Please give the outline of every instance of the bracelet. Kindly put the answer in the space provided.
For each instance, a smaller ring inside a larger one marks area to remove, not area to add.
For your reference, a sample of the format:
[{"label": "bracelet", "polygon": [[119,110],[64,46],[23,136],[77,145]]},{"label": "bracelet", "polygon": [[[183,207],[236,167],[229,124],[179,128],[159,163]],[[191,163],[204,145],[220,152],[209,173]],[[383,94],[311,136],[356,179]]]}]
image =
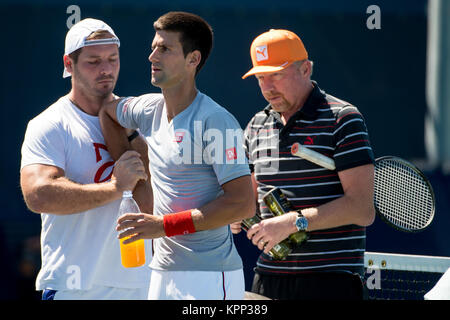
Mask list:
[{"label": "bracelet", "polygon": [[133,130],[135,131],[129,136],[128,137],[128,141],[130,142],[134,139],[139,136],[139,134],[137,130]]},{"label": "bracelet", "polygon": [[165,232],[168,237],[193,233],[197,232],[196,231],[193,223],[192,216],[192,210],[188,210],[180,212],[164,215],[163,219],[163,223]]}]

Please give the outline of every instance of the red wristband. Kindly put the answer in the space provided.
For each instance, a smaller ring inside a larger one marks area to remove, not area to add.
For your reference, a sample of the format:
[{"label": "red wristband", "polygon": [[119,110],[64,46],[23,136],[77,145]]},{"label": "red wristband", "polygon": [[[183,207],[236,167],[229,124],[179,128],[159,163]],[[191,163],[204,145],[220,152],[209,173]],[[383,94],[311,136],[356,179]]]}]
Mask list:
[{"label": "red wristband", "polygon": [[187,234],[196,232],[193,222],[191,214],[192,214],[192,210],[187,210],[181,212],[164,215],[163,219],[164,229],[167,237],[171,237],[171,236]]}]

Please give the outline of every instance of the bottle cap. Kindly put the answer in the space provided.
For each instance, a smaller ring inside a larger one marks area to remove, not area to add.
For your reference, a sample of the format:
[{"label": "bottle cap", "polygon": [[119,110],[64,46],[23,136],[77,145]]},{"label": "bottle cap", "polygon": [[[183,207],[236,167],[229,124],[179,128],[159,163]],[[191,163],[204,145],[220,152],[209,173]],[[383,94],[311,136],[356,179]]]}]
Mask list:
[{"label": "bottle cap", "polygon": [[128,190],[127,190],[123,192],[123,197],[132,197],[133,193],[132,195],[132,191]]}]

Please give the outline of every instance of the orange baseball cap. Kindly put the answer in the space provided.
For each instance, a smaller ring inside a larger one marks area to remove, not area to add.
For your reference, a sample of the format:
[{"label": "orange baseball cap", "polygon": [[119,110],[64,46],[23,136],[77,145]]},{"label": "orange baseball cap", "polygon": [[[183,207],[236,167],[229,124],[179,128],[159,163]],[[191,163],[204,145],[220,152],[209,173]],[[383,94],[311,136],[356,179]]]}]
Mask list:
[{"label": "orange baseball cap", "polygon": [[260,35],[253,41],[250,49],[250,53],[253,65],[253,68],[242,77],[242,80],[249,76],[259,73],[266,73],[279,71],[284,69],[294,62],[307,59],[308,58],[308,54],[301,39],[294,33],[288,30],[276,29],[271,29],[271,30]]}]

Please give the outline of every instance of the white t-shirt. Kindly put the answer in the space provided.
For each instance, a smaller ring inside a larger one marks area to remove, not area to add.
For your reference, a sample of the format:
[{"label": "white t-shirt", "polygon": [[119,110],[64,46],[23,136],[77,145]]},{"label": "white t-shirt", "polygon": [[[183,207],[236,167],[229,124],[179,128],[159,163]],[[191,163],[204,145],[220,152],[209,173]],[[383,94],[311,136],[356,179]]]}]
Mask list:
[{"label": "white t-shirt", "polygon": [[[222,185],[241,176],[251,175],[243,147],[243,133],[238,122],[230,113],[207,96],[199,92],[193,102],[169,122],[167,118],[165,103],[162,94],[147,94],[139,97],[123,99],[117,106],[117,117],[122,126],[130,128],[138,128],[146,138],[149,148],[150,169],[154,200],[154,215],[162,215],[201,207],[223,194]],[[206,230],[184,235],[157,238],[153,241],[155,253],[151,265],[151,269],[178,271],[230,271],[242,268],[242,261],[235,247],[229,226],[223,226],[216,229]]]},{"label": "white t-shirt", "polygon": [[[100,207],[70,215],[59,215],[42,213],[41,248],[42,266],[36,280],[36,290],[52,289],[57,290],[77,289],[88,290],[94,285],[99,285],[123,288],[138,288],[149,285],[150,271],[147,266],[126,269],[121,265],[119,243],[115,229],[120,199]],[[114,163],[106,148],[98,117],[86,114],[73,104],[65,95],[29,122],[22,147],[22,155],[21,168],[33,164],[43,164],[55,166],[64,170],[67,178],[79,184],[88,184],[108,181],[112,174]],[[151,261],[151,243],[146,241],[146,264]],[[55,199],[55,201],[64,201],[64,199]]]}]

